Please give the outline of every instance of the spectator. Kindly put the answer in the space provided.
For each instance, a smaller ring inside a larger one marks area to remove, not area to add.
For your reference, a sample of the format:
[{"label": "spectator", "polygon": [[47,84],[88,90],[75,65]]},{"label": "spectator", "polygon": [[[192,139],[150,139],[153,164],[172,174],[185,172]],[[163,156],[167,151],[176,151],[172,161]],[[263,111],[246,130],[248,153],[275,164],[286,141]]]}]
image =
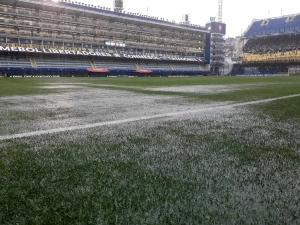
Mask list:
[{"label": "spectator", "polygon": [[300,34],[288,34],[290,35],[273,36],[258,38],[254,38],[249,40],[246,44],[243,49],[245,53],[258,54],[268,54],[280,53],[284,54],[286,52],[291,51],[298,52],[296,51],[300,49]]}]

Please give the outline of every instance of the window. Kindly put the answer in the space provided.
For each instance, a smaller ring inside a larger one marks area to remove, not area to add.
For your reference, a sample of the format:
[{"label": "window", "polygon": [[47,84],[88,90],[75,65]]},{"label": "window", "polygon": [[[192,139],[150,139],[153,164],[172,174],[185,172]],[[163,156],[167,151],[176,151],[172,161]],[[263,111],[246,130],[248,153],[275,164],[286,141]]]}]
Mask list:
[{"label": "window", "polygon": [[285,22],[290,22],[294,21],[295,17],[293,16],[289,17],[288,16]]},{"label": "window", "polygon": [[264,20],[263,20],[261,24],[261,26],[264,26],[269,24],[270,20],[268,19]]}]

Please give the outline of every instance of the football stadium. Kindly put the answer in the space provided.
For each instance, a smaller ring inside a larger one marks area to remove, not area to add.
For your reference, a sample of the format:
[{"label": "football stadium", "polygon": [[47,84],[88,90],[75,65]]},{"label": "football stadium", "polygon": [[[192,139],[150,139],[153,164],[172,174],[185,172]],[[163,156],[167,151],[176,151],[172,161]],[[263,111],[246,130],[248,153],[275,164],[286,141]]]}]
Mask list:
[{"label": "football stadium", "polygon": [[190,23],[189,14],[185,15],[184,21],[179,23],[162,18],[153,17],[134,13],[129,13],[122,10],[123,1],[115,1],[115,9],[66,0],[54,1],[50,0],[38,1],[14,1],[1,1],[0,17],[1,32],[0,36],[1,71],[4,76],[24,75],[22,76],[46,75],[69,76],[109,76],[120,75],[135,76],[194,75],[208,75],[212,71],[217,74],[223,62],[223,52],[222,45],[225,41],[221,38],[225,33],[226,25],[214,21],[209,25],[214,29],[208,30],[206,27]]},{"label": "football stadium", "polygon": [[287,74],[294,75],[299,74],[300,60],[300,17],[298,13],[297,15],[292,15],[256,20],[255,19],[245,32],[243,38],[243,55],[242,64],[235,65],[233,70],[230,74],[235,75],[239,75],[243,74],[248,75],[282,75]]},{"label": "football stadium", "polygon": [[[221,10],[217,21],[213,18],[203,26],[191,23],[190,14],[183,14],[182,22],[124,11],[123,1],[115,0],[112,8],[69,0],[0,0],[0,221],[0,225],[27,224],[140,225],[186,224],[191,225],[231,224],[252,225],[293,225],[300,224],[300,115],[299,36],[300,16],[294,15],[253,21],[240,39],[243,56],[227,59],[224,36],[230,24],[223,23]],[[222,10],[222,0],[218,0],[218,8]]]}]

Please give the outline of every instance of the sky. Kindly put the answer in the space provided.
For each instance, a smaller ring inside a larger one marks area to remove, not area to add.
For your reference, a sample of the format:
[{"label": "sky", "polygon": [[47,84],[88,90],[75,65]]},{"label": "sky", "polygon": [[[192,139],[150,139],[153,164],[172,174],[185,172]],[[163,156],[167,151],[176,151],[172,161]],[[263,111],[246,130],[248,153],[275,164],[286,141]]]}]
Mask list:
[{"label": "sky", "polygon": [[[241,35],[241,33],[245,31],[254,19],[262,19],[276,17],[280,17],[281,15],[300,14],[300,1],[296,0],[286,0],[282,1],[276,0],[223,0],[223,13],[222,11],[223,22],[227,24],[227,33],[225,37],[235,37]],[[168,19],[170,21],[174,20],[177,22],[181,22],[183,14],[191,14],[191,23],[204,26],[210,19],[210,17],[214,17],[218,18],[218,0],[178,0],[174,1],[168,0],[124,0],[125,11]],[[113,0],[77,0],[87,4],[100,5],[98,6],[113,8]]]}]

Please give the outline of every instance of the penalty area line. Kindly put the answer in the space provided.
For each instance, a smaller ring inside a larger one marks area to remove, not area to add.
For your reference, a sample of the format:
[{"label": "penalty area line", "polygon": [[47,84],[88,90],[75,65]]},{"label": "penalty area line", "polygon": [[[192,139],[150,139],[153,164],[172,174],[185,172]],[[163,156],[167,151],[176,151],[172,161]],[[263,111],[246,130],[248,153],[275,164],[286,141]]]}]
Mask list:
[{"label": "penalty area line", "polygon": [[209,111],[219,109],[226,109],[230,108],[235,107],[250,105],[263,103],[290,98],[296,97],[300,97],[300,94],[292,95],[274,98],[266,99],[259,100],[239,103],[235,103],[226,105],[216,106],[205,108],[193,110],[186,111],[176,112],[161,114],[131,118],[119,120],[109,121],[102,122],[82,125],[73,126],[61,128],[52,129],[35,131],[23,133],[15,134],[0,136],[0,141],[27,137],[38,136],[51,134],[63,132],[87,129],[105,126],[116,125],[133,122],[155,119],[169,117],[173,117],[182,115],[187,114],[191,114]]}]

